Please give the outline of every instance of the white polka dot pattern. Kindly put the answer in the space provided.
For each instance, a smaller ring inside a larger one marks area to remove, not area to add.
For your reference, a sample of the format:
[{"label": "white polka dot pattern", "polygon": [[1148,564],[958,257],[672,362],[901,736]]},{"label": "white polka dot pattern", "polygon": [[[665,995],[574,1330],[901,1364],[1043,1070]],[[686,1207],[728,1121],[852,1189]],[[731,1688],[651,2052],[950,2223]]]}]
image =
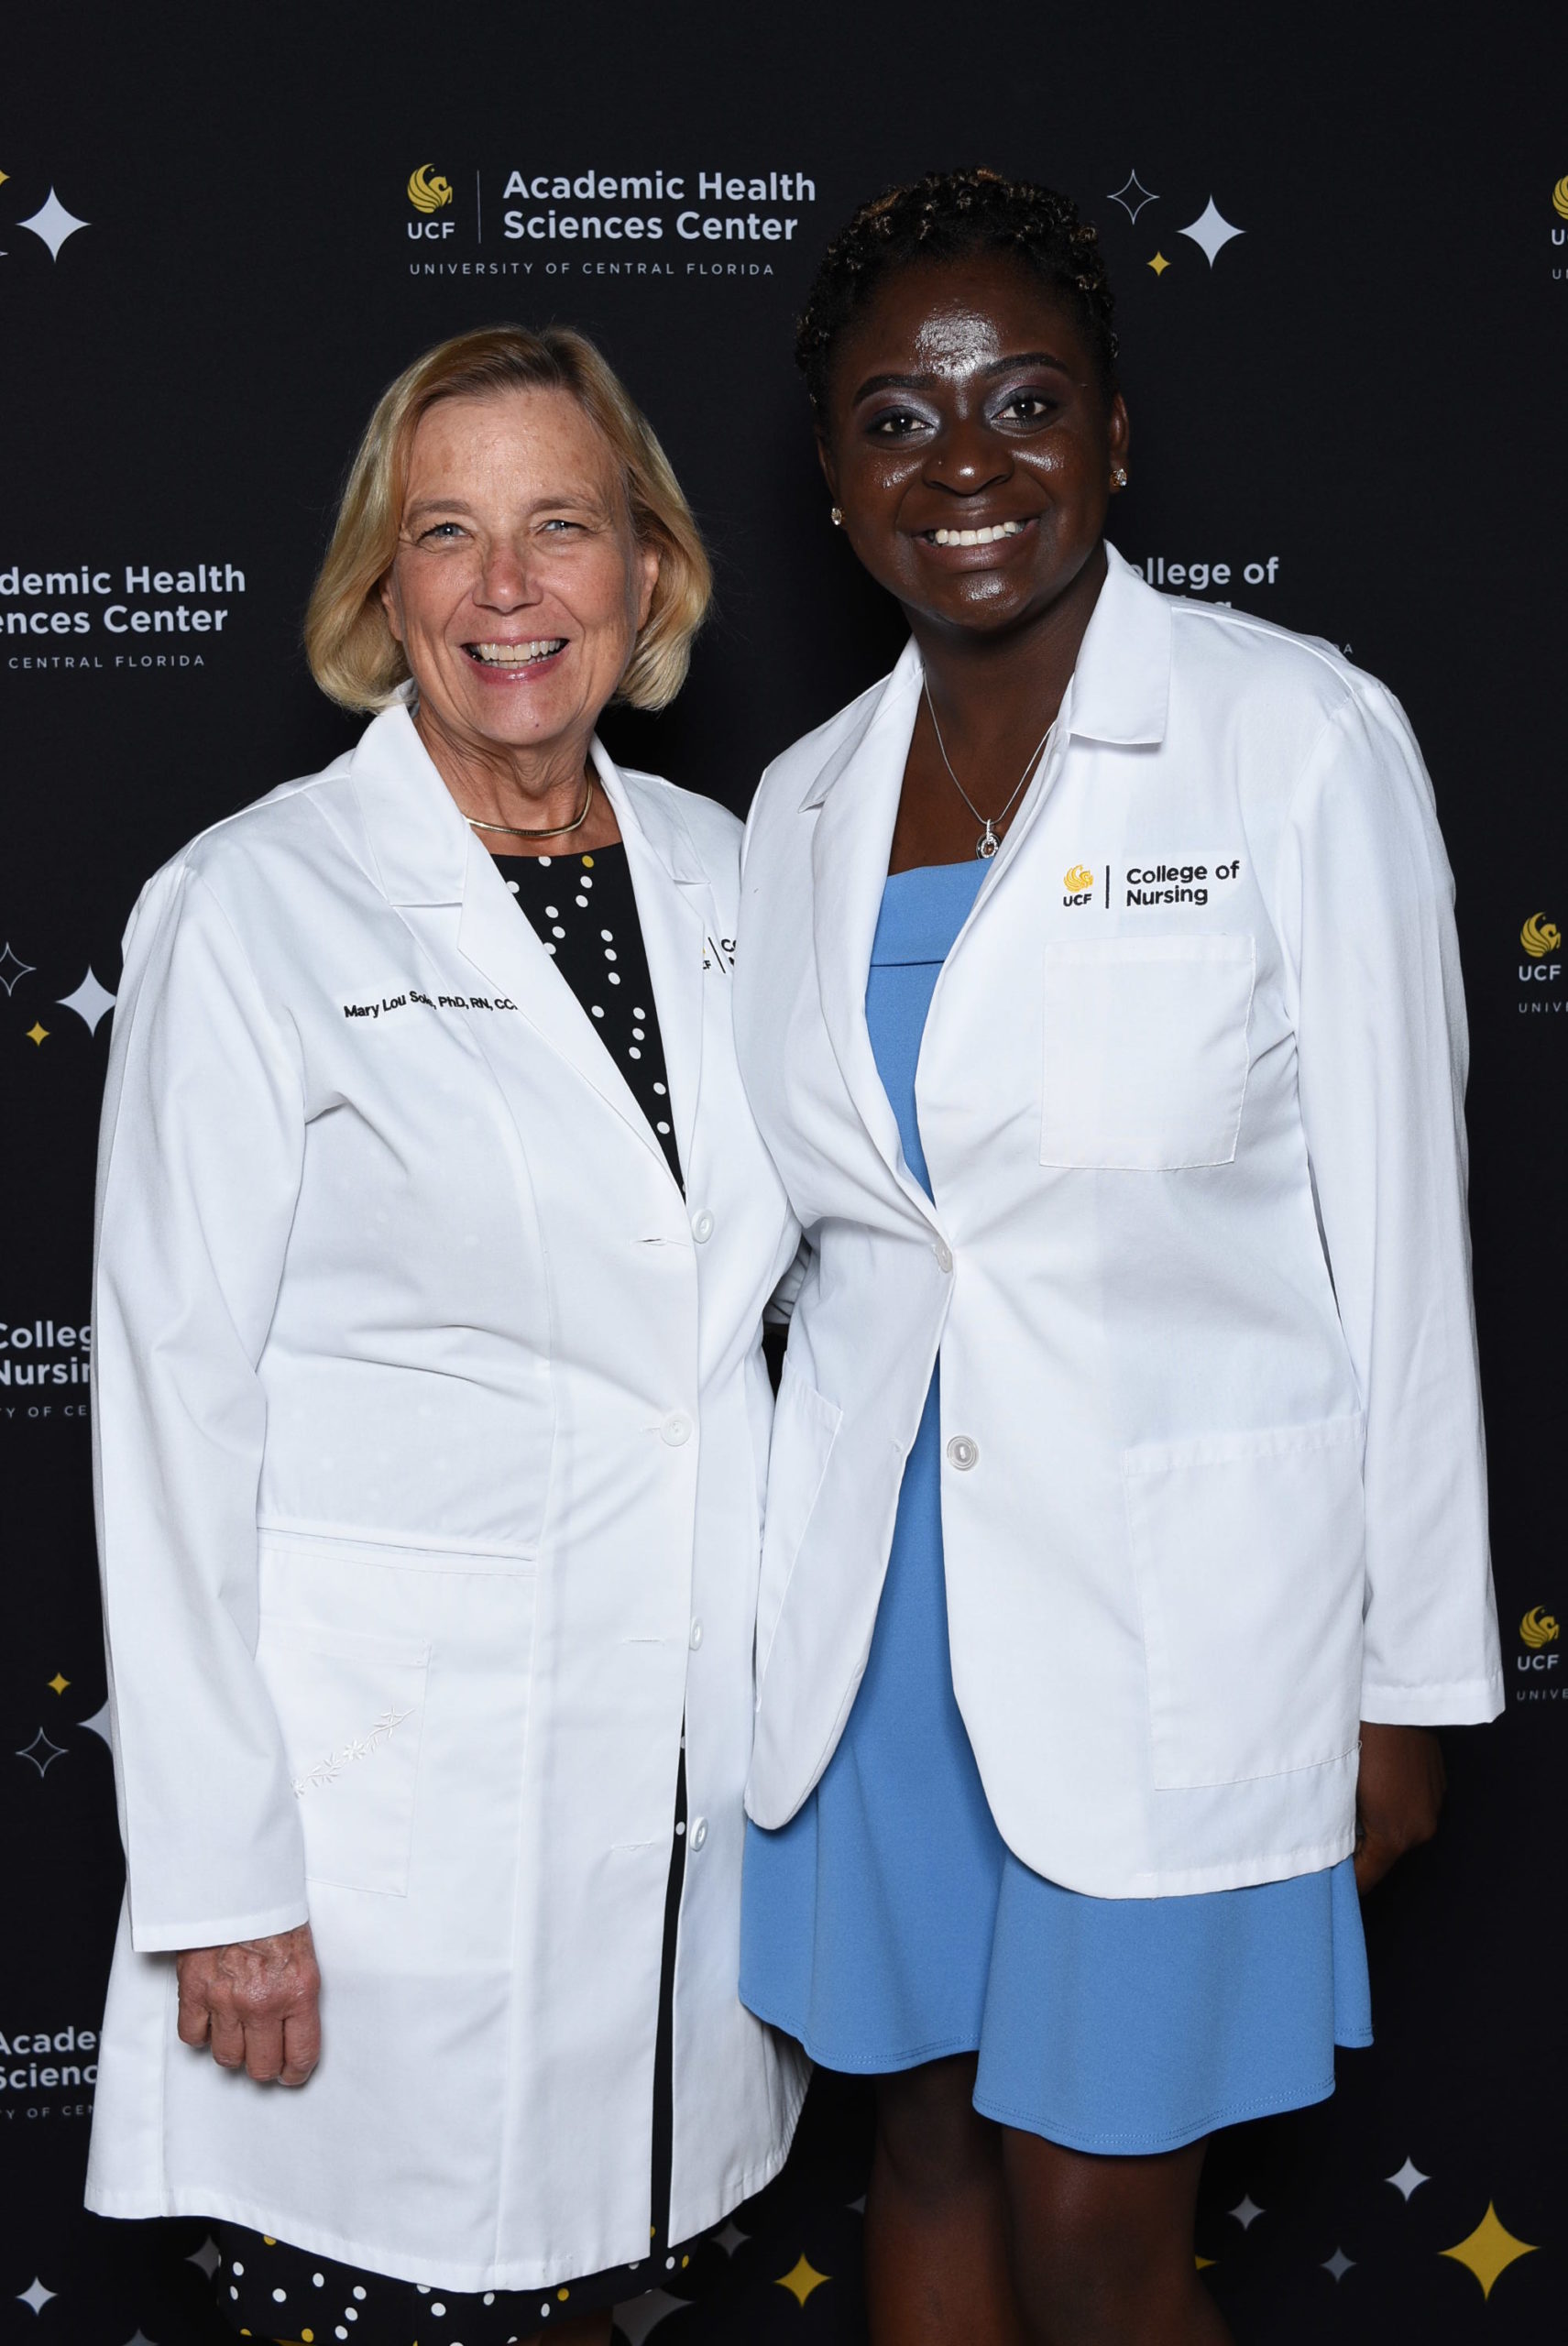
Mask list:
[{"label": "white polka dot pattern", "polygon": [[[501,875],[563,980],[571,987],[638,1102],[677,1180],[682,1178],[657,1017],[650,1014],[651,982],[626,850],[620,844],[575,858],[497,857]],[[576,886],[560,884],[568,871]]]},{"label": "white polka dot pattern", "polygon": [[557,2316],[597,2313],[668,2283],[665,2276],[691,2266],[692,2242],[674,2250],[655,2229],[647,2259],[554,2286],[547,2296],[502,2289],[458,2296],[341,2265],[278,2240],[220,2223],[214,2289],[230,2330],[263,2341],[285,2334],[290,2341],[323,2341],[326,2329],[312,2327],[313,2317],[275,2310],[288,2306],[291,2291],[330,2288],[340,2307],[331,2336],[359,2346],[518,2346],[519,2337]]}]

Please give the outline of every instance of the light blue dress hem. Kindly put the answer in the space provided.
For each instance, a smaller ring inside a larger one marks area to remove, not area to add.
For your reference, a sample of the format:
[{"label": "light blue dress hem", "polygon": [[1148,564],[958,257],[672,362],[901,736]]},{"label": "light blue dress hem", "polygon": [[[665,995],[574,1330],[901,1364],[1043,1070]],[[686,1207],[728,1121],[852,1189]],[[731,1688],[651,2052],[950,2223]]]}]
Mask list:
[{"label": "light blue dress hem", "polygon": [[1232,2105],[1169,2132],[1143,2134],[1133,2132],[1100,2132],[1054,2123],[1049,2111],[1008,2107],[976,2091],[972,2098],[976,2111],[997,2123],[1038,2135],[1060,2146],[1086,2154],[1128,2157],[1161,2155],[1191,2145],[1220,2130],[1319,2104],[1333,2097],[1336,2080],[1331,2072],[1328,2077],[1247,2103]]}]

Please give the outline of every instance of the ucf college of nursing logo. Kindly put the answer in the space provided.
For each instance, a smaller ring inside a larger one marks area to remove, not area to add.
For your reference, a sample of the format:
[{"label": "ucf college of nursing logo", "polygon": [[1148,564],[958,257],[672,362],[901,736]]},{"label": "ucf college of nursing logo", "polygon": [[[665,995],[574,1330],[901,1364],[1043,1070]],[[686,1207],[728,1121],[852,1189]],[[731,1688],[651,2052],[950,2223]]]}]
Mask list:
[{"label": "ucf college of nursing logo", "polygon": [[1562,282],[1568,279],[1568,267],[1564,264],[1563,248],[1568,246],[1568,175],[1557,180],[1552,193],[1552,203],[1556,221],[1550,230],[1553,255],[1552,274],[1554,280]]},{"label": "ucf college of nursing logo", "polygon": [[[445,162],[421,162],[401,180],[408,272],[413,278],[596,279],[665,291],[677,284],[715,291],[773,279],[790,248],[812,247],[817,179],[790,159],[718,156],[666,157],[647,169],[611,168],[612,158],[521,159],[456,170]],[[1241,231],[1222,223],[1218,245]]]},{"label": "ucf college of nursing logo", "polygon": [[1521,1014],[1562,1015],[1564,1009],[1564,997],[1561,985],[1564,965],[1560,956],[1563,939],[1559,926],[1541,911],[1528,916],[1520,928],[1519,941],[1525,958],[1518,963],[1521,992],[1518,1007]]}]

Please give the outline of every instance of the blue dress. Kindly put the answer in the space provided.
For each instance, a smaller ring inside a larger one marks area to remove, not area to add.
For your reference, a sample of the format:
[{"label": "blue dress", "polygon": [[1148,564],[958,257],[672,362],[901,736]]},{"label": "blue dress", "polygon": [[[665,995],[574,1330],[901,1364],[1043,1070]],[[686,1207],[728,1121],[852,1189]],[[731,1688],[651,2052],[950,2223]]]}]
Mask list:
[{"label": "blue dress", "polygon": [[[1127,2154],[1164,2153],[1231,2123],[1322,2099],[1333,2090],[1333,2047],[1372,2041],[1365,1946],[1351,1862],[1275,1884],[1183,1898],[1107,1900],[1070,1891],[1029,1870],[1004,1845],[990,1812],[951,1683],[940,1519],[938,1379],[934,1378],[905,1472],[868,1666],[840,1741],[817,1789],[789,1825],[772,1833],[749,1825],[744,1869],[740,1995],[750,2011],[796,2037],[825,2067],[883,2074],[955,2054],[979,2052],[974,2105],[991,2118],[1086,2152]],[[924,1025],[941,966],[973,904],[988,867],[978,861],[909,871],[888,879],[874,942],[865,1004],[871,1038],[910,1171],[930,1190],[916,1116],[915,1079]]]}]

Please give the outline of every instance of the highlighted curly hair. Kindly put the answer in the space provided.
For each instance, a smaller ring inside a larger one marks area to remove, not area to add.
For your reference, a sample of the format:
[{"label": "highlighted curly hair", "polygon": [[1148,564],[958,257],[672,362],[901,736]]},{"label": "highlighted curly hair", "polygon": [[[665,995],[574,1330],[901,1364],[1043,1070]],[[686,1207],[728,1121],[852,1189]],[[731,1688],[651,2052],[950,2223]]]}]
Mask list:
[{"label": "highlighted curly hair", "polygon": [[892,189],[861,208],[827,248],[797,326],[795,355],[819,422],[825,418],[833,350],[843,332],[890,277],[909,266],[992,253],[1015,257],[1035,269],[1073,314],[1088,336],[1100,384],[1108,400],[1115,393],[1118,343],[1112,324],[1113,299],[1093,225],[1081,221],[1072,200],[1046,187],[1011,181],[993,171],[980,168],[927,176],[913,184]]}]

